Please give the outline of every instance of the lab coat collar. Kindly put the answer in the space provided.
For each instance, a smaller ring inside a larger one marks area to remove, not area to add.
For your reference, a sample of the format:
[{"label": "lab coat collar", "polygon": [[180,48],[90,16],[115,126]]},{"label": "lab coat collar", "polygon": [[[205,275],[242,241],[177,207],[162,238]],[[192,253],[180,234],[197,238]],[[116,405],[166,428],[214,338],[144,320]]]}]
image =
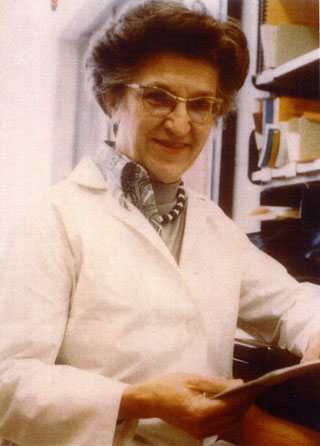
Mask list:
[{"label": "lab coat collar", "polygon": [[[169,261],[174,267],[178,269],[178,267],[174,258],[161,237],[150,224],[141,212],[128,200],[114,196],[111,191],[99,168],[95,164],[90,157],[85,157],[78,165],[69,176],[69,180],[83,187],[90,189],[106,190],[106,199],[104,202],[104,209],[111,215],[134,229],[151,242]],[[122,201],[120,205],[119,201],[120,198]]]},{"label": "lab coat collar", "polygon": [[69,177],[71,181],[83,186],[90,188],[103,190],[107,190],[107,184],[101,172],[93,162],[91,158],[88,156],[82,159],[81,161],[71,173]]}]

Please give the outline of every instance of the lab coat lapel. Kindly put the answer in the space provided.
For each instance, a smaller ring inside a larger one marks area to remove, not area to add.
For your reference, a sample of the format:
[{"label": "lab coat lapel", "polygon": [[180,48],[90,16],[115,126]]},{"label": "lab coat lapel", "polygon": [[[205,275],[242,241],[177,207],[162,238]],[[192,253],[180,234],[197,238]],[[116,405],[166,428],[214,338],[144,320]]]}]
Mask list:
[{"label": "lab coat lapel", "polygon": [[126,200],[125,207],[121,206],[114,202],[115,198],[113,198],[106,200],[105,207],[106,211],[114,217],[126,224],[139,233],[143,237],[147,239],[172,265],[178,272],[179,270],[177,263],[161,237],[155,230],[139,210],[133,205]]},{"label": "lab coat lapel", "polygon": [[195,275],[203,274],[206,275],[207,271],[201,271],[194,259],[197,251],[197,241],[205,234],[204,227],[208,213],[208,207],[205,198],[192,192],[194,191],[188,190],[188,202],[186,223],[180,260],[180,269],[188,282],[192,281]]},{"label": "lab coat lapel", "polygon": [[89,188],[98,189],[105,192],[106,198],[104,202],[104,208],[106,212],[138,232],[142,237],[147,238],[152,245],[161,253],[180,274],[178,266],[174,258],[161,237],[150,224],[138,209],[127,200],[124,200],[119,206],[119,201],[118,197],[114,197],[108,190],[108,185],[100,171],[93,162],[90,157],[85,157],[79,164],[71,174],[70,179],[78,184]]}]

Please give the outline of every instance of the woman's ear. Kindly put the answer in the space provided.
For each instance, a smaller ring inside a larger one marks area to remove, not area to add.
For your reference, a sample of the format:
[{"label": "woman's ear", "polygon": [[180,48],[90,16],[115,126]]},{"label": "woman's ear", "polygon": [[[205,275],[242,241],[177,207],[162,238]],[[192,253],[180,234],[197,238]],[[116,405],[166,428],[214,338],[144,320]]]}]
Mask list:
[{"label": "woman's ear", "polygon": [[116,116],[118,109],[119,105],[119,101],[114,97],[116,96],[109,91],[107,91],[103,93],[102,97],[105,111],[106,111],[109,117],[113,118]]},{"label": "woman's ear", "polygon": [[118,129],[119,123],[119,114],[121,99],[120,101],[118,97],[117,99],[113,94],[109,92],[105,92],[102,97],[103,97],[103,102],[104,108],[111,120],[112,127],[114,138],[116,137]]}]

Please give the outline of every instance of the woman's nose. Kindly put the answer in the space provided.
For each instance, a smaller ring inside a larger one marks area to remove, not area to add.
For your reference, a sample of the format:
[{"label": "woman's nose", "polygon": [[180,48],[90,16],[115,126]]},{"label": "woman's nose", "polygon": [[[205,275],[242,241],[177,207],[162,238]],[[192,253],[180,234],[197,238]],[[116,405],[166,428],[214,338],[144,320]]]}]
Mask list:
[{"label": "woman's nose", "polygon": [[191,121],[187,110],[186,103],[179,101],[176,106],[174,110],[166,116],[164,123],[165,128],[171,131],[174,135],[179,137],[184,136],[190,132],[191,126]]}]

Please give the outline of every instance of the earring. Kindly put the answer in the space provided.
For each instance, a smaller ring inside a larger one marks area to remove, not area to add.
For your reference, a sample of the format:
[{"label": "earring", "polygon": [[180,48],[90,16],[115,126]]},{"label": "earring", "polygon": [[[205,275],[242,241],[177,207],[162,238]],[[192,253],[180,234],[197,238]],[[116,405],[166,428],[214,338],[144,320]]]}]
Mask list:
[{"label": "earring", "polygon": [[117,135],[118,127],[118,123],[113,123],[112,127],[114,135],[116,136]]}]

